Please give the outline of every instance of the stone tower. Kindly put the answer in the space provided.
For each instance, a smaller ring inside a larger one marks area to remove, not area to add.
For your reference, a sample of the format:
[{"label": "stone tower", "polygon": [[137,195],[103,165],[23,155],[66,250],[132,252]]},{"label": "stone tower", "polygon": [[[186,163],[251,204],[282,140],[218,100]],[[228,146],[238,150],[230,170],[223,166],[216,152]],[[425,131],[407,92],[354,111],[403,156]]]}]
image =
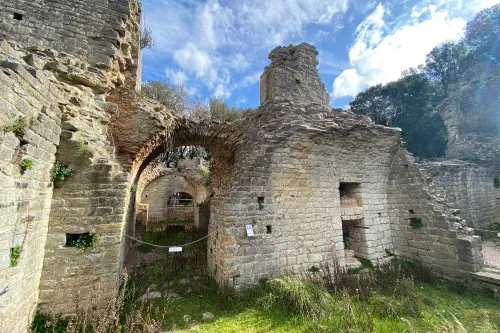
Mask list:
[{"label": "stone tower", "polygon": [[260,95],[261,106],[270,101],[276,102],[288,100],[296,104],[304,104],[317,103],[323,105],[329,105],[329,96],[322,81],[319,76],[317,69],[318,62],[317,58],[318,52],[314,46],[306,43],[302,43],[295,46],[291,45],[287,47],[280,46],[271,51],[269,57],[271,64],[265,68],[264,72],[261,76]]}]

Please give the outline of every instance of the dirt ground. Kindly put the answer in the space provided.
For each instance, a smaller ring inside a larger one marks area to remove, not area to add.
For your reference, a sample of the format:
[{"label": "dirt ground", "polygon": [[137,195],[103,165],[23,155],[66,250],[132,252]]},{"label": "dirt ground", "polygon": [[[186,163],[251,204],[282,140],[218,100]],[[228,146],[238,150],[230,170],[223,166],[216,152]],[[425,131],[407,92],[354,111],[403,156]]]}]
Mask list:
[{"label": "dirt ground", "polygon": [[482,247],[484,258],[485,266],[491,266],[495,267],[500,268],[500,239],[497,239],[493,240],[487,240],[483,242]]},{"label": "dirt ground", "polygon": [[125,267],[129,273],[135,266],[139,266],[142,263],[150,262],[160,258],[165,255],[166,249],[154,249],[150,252],[141,252],[136,248],[141,244],[137,243],[131,246],[127,255],[125,263]]}]

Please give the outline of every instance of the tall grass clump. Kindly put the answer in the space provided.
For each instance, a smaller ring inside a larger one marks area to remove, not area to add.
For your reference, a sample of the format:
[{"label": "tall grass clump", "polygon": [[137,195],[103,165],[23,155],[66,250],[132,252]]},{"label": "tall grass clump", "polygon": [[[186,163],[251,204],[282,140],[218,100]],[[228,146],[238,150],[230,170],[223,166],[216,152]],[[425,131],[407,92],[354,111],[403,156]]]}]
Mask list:
[{"label": "tall grass clump", "polygon": [[333,308],[333,299],[324,286],[316,281],[302,276],[290,274],[285,274],[283,276],[269,280],[262,285],[266,294],[258,301],[264,308],[270,310],[275,308],[279,308],[292,314],[305,316],[314,319],[324,318]]},{"label": "tall grass clump", "polygon": [[73,300],[76,314],[72,317],[64,318],[59,315],[38,313],[31,325],[31,333],[98,333],[121,332],[158,332],[162,330],[166,309],[160,309],[144,302],[139,305],[138,307],[128,311],[124,307],[127,294],[126,287],[128,276],[125,270],[122,275],[122,282],[117,294],[107,302],[103,303],[100,297],[102,294],[109,293],[109,290],[102,288],[97,288],[85,301],[83,305],[79,295]]}]

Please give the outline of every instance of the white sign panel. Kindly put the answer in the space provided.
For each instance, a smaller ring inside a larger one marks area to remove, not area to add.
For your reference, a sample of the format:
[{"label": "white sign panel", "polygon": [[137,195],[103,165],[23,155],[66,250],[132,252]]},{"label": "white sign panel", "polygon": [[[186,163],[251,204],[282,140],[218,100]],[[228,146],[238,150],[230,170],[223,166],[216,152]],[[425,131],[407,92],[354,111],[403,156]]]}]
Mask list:
[{"label": "white sign panel", "polygon": [[169,247],[169,252],[182,252],[182,247]]},{"label": "white sign panel", "polygon": [[246,230],[247,236],[252,237],[254,236],[253,226],[251,224],[247,224],[249,225],[246,225]]}]

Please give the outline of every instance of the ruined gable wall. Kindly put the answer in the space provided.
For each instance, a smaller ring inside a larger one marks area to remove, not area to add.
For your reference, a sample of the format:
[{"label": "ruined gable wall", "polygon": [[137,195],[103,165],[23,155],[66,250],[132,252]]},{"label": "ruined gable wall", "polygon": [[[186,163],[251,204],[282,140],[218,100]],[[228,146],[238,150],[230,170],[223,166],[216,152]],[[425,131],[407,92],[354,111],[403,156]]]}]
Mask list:
[{"label": "ruined gable wall", "polygon": [[[291,270],[300,271],[320,264],[325,261],[336,260],[344,264],[342,220],[361,219],[356,237],[358,256],[370,259],[383,259],[393,254],[417,260],[447,275],[462,275],[479,270],[482,266],[480,238],[473,235],[473,231],[464,227],[464,222],[440,200],[406,150],[402,149],[398,130],[375,125],[368,119],[343,112],[331,114],[329,106],[317,98],[301,98],[297,91],[318,97],[327,92],[313,90],[320,85],[308,85],[292,88],[288,95],[286,89],[281,89],[279,78],[283,73],[285,82],[301,83],[291,79],[300,74],[301,67],[314,66],[310,62],[315,59],[313,48],[303,48],[312,51],[307,55],[289,62],[271,57],[272,61],[292,65],[275,72],[273,63],[267,67],[262,79],[267,86],[262,92],[264,104],[247,118],[234,157],[234,165],[227,172],[228,176],[211,201],[211,222],[209,226],[208,257],[210,270],[219,283],[230,287],[239,288],[268,276]],[[363,207],[341,207],[339,186],[341,182],[355,183]],[[409,226],[410,210],[422,219],[424,227],[417,230]],[[247,224],[253,225],[255,237],[247,237],[245,230]],[[292,47],[279,49],[289,55]]]},{"label": "ruined gable wall", "polygon": [[495,223],[499,223],[500,209],[500,188],[494,187],[494,179],[500,174],[496,169],[456,160],[451,161],[429,162],[419,164],[431,178],[436,187],[440,188],[448,205],[455,208],[459,209],[461,218],[466,220],[467,226],[477,229],[490,229]]},{"label": "ruined gable wall", "polygon": [[[17,54],[4,41],[0,49],[0,181],[2,185],[0,192],[0,332],[22,332],[27,329],[36,310],[38,295],[38,289],[42,268],[52,195],[50,173],[59,139],[62,112],[58,103],[61,97],[60,93],[49,81],[48,77],[39,70],[31,69],[29,73]],[[29,124],[22,142],[10,131],[4,132],[5,126],[10,126],[17,117],[24,117]],[[10,248],[22,245],[22,250],[16,266],[10,267]],[[23,158],[32,160],[33,168],[20,175],[20,163]]]},{"label": "ruined gable wall", "polygon": [[[299,272],[327,261],[337,260],[344,265],[344,250],[342,230],[342,214],[351,214],[340,207],[339,182],[360,182],[363,202],[360,214],[364,246],[356,255],[370,259],[386,257],[385,249],[392,249],[392,236],[385,193],[392,155],[399,142],[398,130],[386,129],[360,119],[353,119],[358,128],[339,119],[338,123],[345,127],[345,132],[328,115],[329,109],[319,106],[300,107],[288,104],[260,110],[262,114],[257,121],[250,119],[247,123],[256,123],[256,127],[263,127],[261,134],[251,138],[264,138],[243,146],[237,153],[233,173],[227,193],[217,195],[212,199],[210,231],[217,234],[209,239],[209,257],[213,262],[211,268],[220,282],[236,288],[255,283],[261,278],[278,274],[288,270]],[[256,237],[246,237],[245,224],[252,224]],[[302,111],[303,120],[287,115]],[[264,198],[263,204],[259,204],[259,197]],[[275,117],[265,113],[283,115]]]},{"label": "ruined gable wall", "polygon": [[[447,276],[467,275],[471,272],[478,272],[484,265],[481,250],[481,240],[479,236],[473,236],[473,230],[465,227],[465,222],[458,216],[457,212],[448,208],[438,189],[433,186],[431,177],[427,177],[426,173],[421,171],[406,150],[401,149],[394,157],[389,178],[388,199],[390,206],[390,215],[393,231],[394,254],[406,258],[417,260],[430,268]],[[413,228],[410,224],[412,218],[420,218],[423,225],[421,228]]]}]

